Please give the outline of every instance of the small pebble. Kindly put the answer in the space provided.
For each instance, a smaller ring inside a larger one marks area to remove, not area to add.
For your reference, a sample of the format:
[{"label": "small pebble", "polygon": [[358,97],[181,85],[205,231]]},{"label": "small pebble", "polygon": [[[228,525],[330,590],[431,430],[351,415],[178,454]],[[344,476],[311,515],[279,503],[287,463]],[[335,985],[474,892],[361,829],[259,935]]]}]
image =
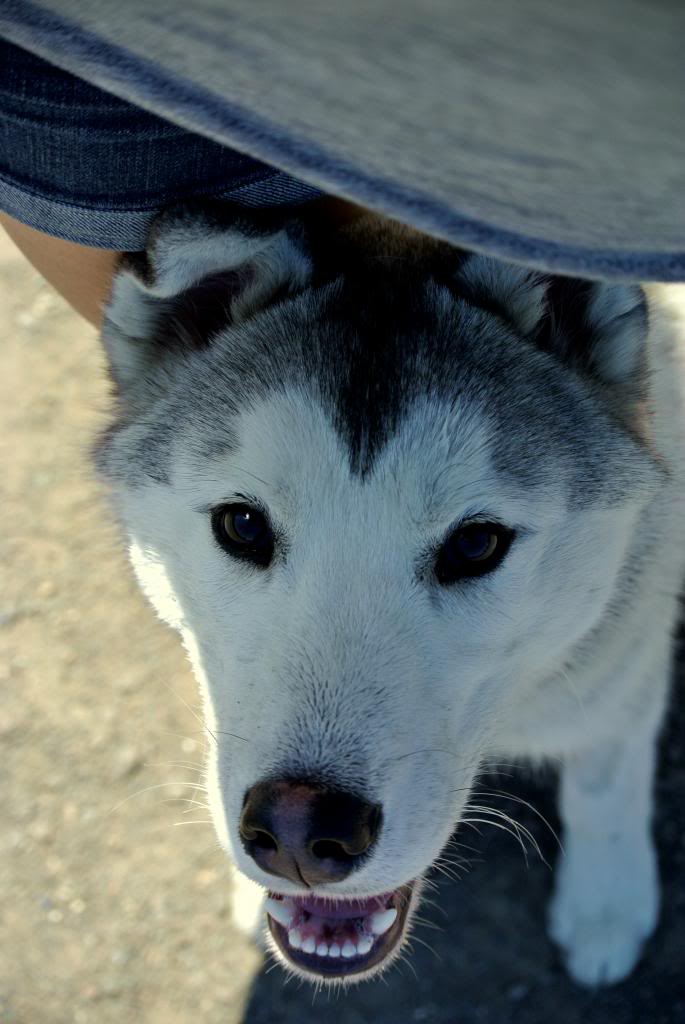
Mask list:
[{"label": "small pebble", "polygon": [[28,826],[28,832],[32,839],[41,843],[48,843],[52,842],[54,837],[51,829],[45,822],[37,821]]},{"label": "small pebble", "polygon": [[20,720],[6,711],[0,711],[0,737],[6,737],[11,735],[20,725]]},{"label": "small pebble", "polygon": [[119,750],[116,755],[112,774],[114,778],[120,780],[130,776],[138,772],[143,766],[143,759],[135,748],[131,747],[124,747]]},{"label": "small pebble", "polygon": [[49,579],[46,579],[41,582],[36,589],[37,596],[44,598],[54,597],[57,592],[57,587],[54,581]]}]

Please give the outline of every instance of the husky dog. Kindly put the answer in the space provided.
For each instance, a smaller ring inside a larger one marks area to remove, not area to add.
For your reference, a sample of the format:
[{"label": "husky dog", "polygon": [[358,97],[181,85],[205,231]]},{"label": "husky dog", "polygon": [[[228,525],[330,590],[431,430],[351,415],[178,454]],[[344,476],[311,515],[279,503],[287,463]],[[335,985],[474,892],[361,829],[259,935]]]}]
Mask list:
[{"label": "husky dog", "polygon": [[657,920],[659,892],[650,823],[656,742],[665,709],[685,552],[685,421],[677,314],[636,286],[563,279],[458,250],[370,214],[336,225],[311,210],[254,212],[208,205],[169,211],[157,220],[145,253],[124,256],[114,282],[102,331],[117,394],[115,421],[98,445],[97,463],[115,493],[139,582],[161,617],[180,632],[199,681],[211,746],[206,780],[218,837],[240,872],[265,892],[269,943],[288,968],[312,980],[355,981],[376,974],[399,954],[420,898],[423,877],[467,812],[473,783],[490,758],[552,759],[561,764],[560,811],[565,833],[548,924],[574,978],[588,985],[617,982],[630,972]]}]

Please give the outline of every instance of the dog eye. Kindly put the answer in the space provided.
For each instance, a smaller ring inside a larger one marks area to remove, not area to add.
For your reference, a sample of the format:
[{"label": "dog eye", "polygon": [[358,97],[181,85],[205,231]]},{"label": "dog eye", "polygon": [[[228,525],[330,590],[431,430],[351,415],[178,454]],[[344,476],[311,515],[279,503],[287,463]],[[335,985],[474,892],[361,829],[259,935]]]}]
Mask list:
[{"label": "dog eye", "polygon": [[247,559],[259,565],[268,565],[273,555],[274,537],[266,518],[261,511],[246,504],[233,504],[217,508],[212,515],[212,523],[215,536],[221,546],[233,556]]},{"label": "dog eye", "polygon": [[470,578],[483,575],[493,570],[503,559],[513,539],[513,531],[507,529],[498,524],[488,523],[472,523],[454,531],[440,549],[435,566],[436,577],[441,584],[448,584],[464,578]]}]

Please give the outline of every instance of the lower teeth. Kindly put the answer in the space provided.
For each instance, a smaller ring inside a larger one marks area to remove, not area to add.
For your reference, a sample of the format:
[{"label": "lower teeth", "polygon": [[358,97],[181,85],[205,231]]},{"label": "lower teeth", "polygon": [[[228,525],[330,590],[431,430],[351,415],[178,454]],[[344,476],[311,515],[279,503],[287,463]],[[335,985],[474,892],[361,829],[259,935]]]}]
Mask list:
[{"label": "lower teeth", "polygon": [[[369,953],[376,939],[388,931],[397,918],[397,910],[393,908],[377,911],[356,920],[357,931],[361,933],[356,940],[356,944],[348,938],[328,944],[324,941],[319,941],[312,935],[304,937],[301,930],[312,920],[313,914],[305,920],[292,899],[277,900],[271,897],[267,901],[266,909],[270,916],[288,932],[288,941],[291,948],[299,949],[308,954],[316,953],[320,957],[339,957],[350,959],[358,955],[365,955]],[[347,923],[351,924],[353,919],[349,919]],[[297,918],[297,926],[293,926]]]}]

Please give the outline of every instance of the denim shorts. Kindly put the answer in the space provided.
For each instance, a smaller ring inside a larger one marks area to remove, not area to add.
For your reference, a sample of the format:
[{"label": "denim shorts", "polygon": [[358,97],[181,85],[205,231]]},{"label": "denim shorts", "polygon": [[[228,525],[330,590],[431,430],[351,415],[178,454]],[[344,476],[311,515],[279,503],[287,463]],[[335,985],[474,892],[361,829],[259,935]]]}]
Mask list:
[{"label": "denim shorts", "polygon": [[0,209],[30,227],[80,244],[117,250],[137,250],[143,248],[150,220],[161,208],[194,196],[223,197],[250,207],[300,204],[321,195],[321,191],[287,174],[208,139],[185,130],[101,90],[14,45],[0,39]]}]

